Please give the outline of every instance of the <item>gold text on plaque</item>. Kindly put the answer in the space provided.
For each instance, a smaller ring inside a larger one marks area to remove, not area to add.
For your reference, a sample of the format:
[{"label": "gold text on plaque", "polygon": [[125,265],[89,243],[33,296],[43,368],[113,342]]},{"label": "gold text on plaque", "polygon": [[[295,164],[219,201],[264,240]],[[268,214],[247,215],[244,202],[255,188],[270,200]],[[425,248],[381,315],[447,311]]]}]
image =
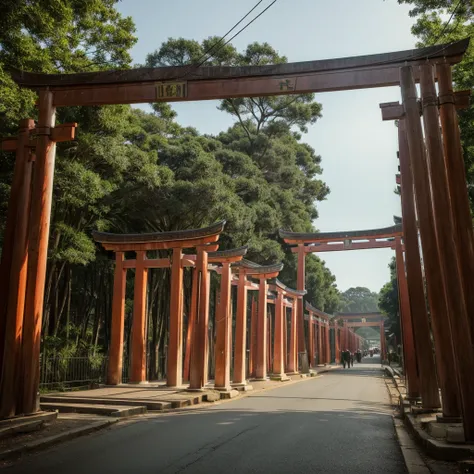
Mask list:
[{"label": "gold text on plaque", "polygon": [[183,82],[160,82],[156,83],[157,98],[160,99],[181,98],[185,98],[187,95],[187,81]]},{"label": "gold text on plaque", "polygon": [[296,79],[286,79],[279,82],[279,87],[280,91],[294,91],[296,87]]}]

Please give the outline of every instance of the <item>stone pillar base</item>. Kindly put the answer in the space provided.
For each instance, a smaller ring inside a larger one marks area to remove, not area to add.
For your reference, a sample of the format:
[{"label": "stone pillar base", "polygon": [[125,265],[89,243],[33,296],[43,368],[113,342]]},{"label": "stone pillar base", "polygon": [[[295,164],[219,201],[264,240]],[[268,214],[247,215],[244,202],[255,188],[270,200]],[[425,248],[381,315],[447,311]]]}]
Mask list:
[{"label": "stone pillar base", "polygon": [[187,390],[189,388],[188,385],[182,385],[178,386],[174,385],[165,385],[166,388],[172,390]]},{"label": "stone pillar base", "polygon": [[231,399],[236,397],[239,395],[239,391],[236,389],[227,389],[229,390],[215,389],[219,391],[221,401],[223,399]]},{"label": "stone pillar base", "polygon": [[260,382],[261,381],[269,381],[269,377],[267,376],[268,377],[255,378],[252,380]]},{"label": "stone pillar base", "polygon": [[462,418],[460,417],[448,417],[441,414],[438,414],[436,417],[436,421],[439,423],[451,424],[456,423],[462,423]]},{"label": "stone pillar base", "polygon": [[274,374],[270,375],[270,380],[275,381],[280,381],[282,382],[292,380],[285,374]]},{"label": "stone pillar base", "polygon": [[404,399],[405,400],[409,402],[414,404],[421,403],[422,401],[421,397],[415,397],[405,396]]},{"label": "stone pillar base", "polygon": [[429,414],[438,413],[439,413],[440,409],[424,408],[425,407],[415,406],[411,406],[411,411],[413,415]]},{"label": "stone pillar base", "polygon": [[247,382],[243,382],[241,383],[232,383],[231,385],[232,389],[234,389],[240,391],[249,391],[253,390],[253,387],[249,384]]}]

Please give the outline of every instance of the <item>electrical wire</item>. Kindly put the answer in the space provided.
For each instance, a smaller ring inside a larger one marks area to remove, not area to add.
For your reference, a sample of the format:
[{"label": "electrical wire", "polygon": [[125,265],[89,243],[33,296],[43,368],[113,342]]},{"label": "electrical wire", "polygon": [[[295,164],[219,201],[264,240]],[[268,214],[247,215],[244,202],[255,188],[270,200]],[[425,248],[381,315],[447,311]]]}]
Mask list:
[{"label": "electrical wire", "polygon": [[[257,2],[252,9],[248,11],[246,15],[241,18],[235,25],[220,38],[220,40],[213,44],[208,50],[204,52],[201,56],[196,62],[196,64],[202,64],[201,62],[206,56],[212,52],[212,50],[225,40],[226,37],[256,9],[263,1],[264,0],[261,0]],[[204,62],[207,60],[205,58]],[[194,66],[196,65],[191,65]]]},{"label": "electrical wire", "polygon": [[[228,40],[218,48],[218,49],[214,54],[218,52],[239,35],[260,17],[274,5],[278,0],[273,0],[269,5],[250,21]],[[193,70],[197,69],[203,65],[213,55],[210,55],[198,63],[192,66]],[[184,76],[177,80],[183,79],[191,74],[192,70],[187,72]],[[246,15],[247,16],[261,3],[261,1]],[[242,22],[245,17],[236,25],[236,26]],[[236,28],[234,27],[230,31]],[[225,37],[221,38],[224,39]]]},{"label": "electrical wire", "polygon": [[464,0],[459,0],[451,15],[448,20],[440,34],[433,40],[431,44],[433,45],[437,43],[441,37],[443,37],[446,32],[449,25],[461,4],[464,3]]}]

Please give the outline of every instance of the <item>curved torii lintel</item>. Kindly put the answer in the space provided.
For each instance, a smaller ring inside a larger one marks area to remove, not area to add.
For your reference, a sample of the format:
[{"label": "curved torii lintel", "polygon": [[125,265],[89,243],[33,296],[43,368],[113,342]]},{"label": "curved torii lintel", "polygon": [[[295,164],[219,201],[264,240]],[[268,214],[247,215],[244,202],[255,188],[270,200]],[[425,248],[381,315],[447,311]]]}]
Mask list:
[{"label": "curved torii lintel", "polygon": [[160,101],[182,101],[220,99],[236,97],[247,97],[356,89],[400,85],[399,67],[408,63],[413,66],[429,61],[434,64],[446,61],[449,65],[460,62],[469,44],[469,38],[448,44],[430,46],[424,48],[361,56],[272,65],[228,67],[196,67],[189,75],[189,66],[103,71],[69,74],[38,74],[13,69],[9,71],[17,84],[34,89],[49,89],[54,94],[53,105],[57,107],[79,105],[104,105],[114,103],[146,103]]},{"label": "curved torii lintel", "polygon": [[347,320],[368,319],[373,319],[381,321],[387,319],[387,316],[380,312],[339,312],[334,314],[334,318],[341,320]]},{"label": "curved torii lintel", "polygon": [[225,263],[223,262],[232,263],[237,262],[242,260],[242,259],[246,254],[248,250],[248,246],[244,246],[233,249],[223,250],[208,253],[208,262],[211,263]]},{"label": "curved torii lintel", "polygon": [[402,236],[402,225],[394,225],[393,226],[382,228],[366,230],[350,231],[327,232],[307,233],[302,233],[287,231],[280,229],[279,232],[281,238],[288,244],[318,244],[330,242],[343,242],[347,240],[366,240],[387,239]]},{"label": "curved torii lintel", "polygon": [[224,229],[226,221],[224,220],[205,228],[177,231],[160,232],[136,234],[119,234],[93,231],[93,237],[96,242],[101,243],[106,250],[121,251],[170,249],[175,248],[191,248],[216,242],[218,241],[220,234]]},{"label": "curved torii lintel", "polygon": [[272,291],[276,291],[281,290],[285,296],[287,296],[291,298],[301,298],[308,293],[306,292],[308,291],[304,290],[302,291],[290,288],[283,283],[279,280],[275,278],[275,281],[270,283],[270,290]]},{"label": "curved torii lintel", "polygon": [[305,309],[310,312],[316,314],[318,317],[328,321],[328,322],[332,320],[333,316],[318,309],[313,306],[308,302],[306,300],[305,305]]}]

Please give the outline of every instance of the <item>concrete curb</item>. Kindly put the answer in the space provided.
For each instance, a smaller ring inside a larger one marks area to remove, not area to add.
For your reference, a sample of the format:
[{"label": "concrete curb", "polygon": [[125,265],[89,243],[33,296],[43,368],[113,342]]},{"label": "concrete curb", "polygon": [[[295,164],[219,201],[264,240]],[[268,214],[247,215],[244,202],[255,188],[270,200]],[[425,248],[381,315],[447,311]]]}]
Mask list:
[{"label": "concrete curb", "polygon": [[459,445],[449,444],[430,437],[422,428],[418,426],[415,417],[409,414],[405,414],[404,421],[405,425],[410,433],[414,436],[415,439],[424,450],[428,454],[435,459],[445,461],[462,461],[474,458],[474,445]]},{"label": "concrete curb", "polygon": [[[462,461],[474,458],[474,445],[460,445],[450,444],[438,440],[428,435],[422,428],[417,421],[416,417],[409,413],[403,412],[403,423],[407,432],[411,434],[417,445],[428,455],[436,460],[445,461]],[[394,396],[388,383],[389,379],[395,386],[396,390],[400,393],[395,379],[390,374],[394,372],[386,366],[384,368],[389,378],[385,380],[386,386],[393,401]]]},{"label": "concrete curb", "polygon": [[77,428],[55,435],[40,439],[38,439],[12,449],[6,451],[0,452],[0,460],[7,460],[19,456],[21,456],[26,453],[46,448],[59,443],[77,438],[108,427],[118,422],[118,419],[111,419],[109,420],[101,421],[82,427]]},{"label": "concrete curb", "polygon": [[409,435],[402,421],[392,417],[396,434],[403,456],[409,474],[428,474],[431,472],[418,452],[416,445]]}]

